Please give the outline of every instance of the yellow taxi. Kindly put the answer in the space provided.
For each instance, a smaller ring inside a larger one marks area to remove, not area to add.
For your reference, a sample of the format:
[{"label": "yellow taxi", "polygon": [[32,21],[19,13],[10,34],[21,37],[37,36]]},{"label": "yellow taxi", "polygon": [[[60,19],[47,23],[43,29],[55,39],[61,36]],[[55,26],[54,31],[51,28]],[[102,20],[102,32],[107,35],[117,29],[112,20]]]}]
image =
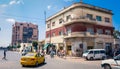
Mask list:
[{"label": "yellow taxi", "polygon": [[22,66],[26,66],[31,65],[38,66],[40,64],[45,62],[45,57],[39,53],[29,53],[24,56],[22,56],[20,62]]}]

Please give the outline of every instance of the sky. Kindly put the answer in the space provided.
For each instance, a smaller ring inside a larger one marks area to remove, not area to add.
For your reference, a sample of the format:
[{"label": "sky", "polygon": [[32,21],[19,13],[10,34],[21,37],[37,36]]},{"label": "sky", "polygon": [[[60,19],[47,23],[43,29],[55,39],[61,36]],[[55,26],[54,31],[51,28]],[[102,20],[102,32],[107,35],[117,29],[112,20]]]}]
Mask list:
[{"label": "sky", "polygon": [[[39,40],[41,40],[45,39],[45,17],[44,13],[46,10],[46,16],[47,18],[58,12],[64,8],[65,7],[67,7],[73,4],[74,3],[81,1],[79,0],[0,0],[0,29],[1,27],[0,34],[0,46],[9,46],[7,45],[11,44],[12,32],[12,25],[16,22],[14,21],[21,22],[26,22],[36,24],[38,25],[39,33]],[[120,30],[120,17],[119,19],[120,15],[120,0],[83,0],[84,3],[90,4],[96,6],[97,6],[111,10],[112,10],[113,14],[114,14],[113,17],[113,27],[114,25],[115,29]]]}]

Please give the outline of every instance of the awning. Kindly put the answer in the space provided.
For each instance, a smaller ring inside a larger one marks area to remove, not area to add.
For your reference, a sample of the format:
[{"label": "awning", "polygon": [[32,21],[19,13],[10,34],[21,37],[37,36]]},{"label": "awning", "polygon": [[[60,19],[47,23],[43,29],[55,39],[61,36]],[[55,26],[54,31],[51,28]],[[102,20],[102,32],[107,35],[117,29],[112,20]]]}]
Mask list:
[{"label": "awning", "polygon": [[46,49],[49,45],[50,44],[45,44],[43,48],[44,49]]},{"label": "awning", "polygon": [[55,46],[52,44],[48,43],[44,45],[43,49],[45,49],[49,46]]}]

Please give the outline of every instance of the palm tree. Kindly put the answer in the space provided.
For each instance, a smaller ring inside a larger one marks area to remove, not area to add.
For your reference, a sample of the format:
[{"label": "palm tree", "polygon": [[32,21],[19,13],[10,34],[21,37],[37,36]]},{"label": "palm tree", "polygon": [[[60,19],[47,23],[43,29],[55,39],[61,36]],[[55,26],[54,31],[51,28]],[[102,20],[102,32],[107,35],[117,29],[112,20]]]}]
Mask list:
[{"label": "palm tree", "polygon": [[120,39],[120,31],[116,30],[113,32],[113,35],[115,39]]}]

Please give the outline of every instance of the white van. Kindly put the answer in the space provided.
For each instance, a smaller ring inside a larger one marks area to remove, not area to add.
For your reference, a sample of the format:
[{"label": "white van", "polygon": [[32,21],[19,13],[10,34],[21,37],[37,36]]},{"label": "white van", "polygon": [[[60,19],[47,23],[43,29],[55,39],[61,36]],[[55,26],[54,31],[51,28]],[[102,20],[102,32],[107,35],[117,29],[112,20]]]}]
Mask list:
[{"label": "white van", "polygon": [[103,49],[89,49],[91,50],[87,50],[84,54],[83,52],[83,57],[87,60],[100,59],[105,59],[106,57],[105,50]]}]

